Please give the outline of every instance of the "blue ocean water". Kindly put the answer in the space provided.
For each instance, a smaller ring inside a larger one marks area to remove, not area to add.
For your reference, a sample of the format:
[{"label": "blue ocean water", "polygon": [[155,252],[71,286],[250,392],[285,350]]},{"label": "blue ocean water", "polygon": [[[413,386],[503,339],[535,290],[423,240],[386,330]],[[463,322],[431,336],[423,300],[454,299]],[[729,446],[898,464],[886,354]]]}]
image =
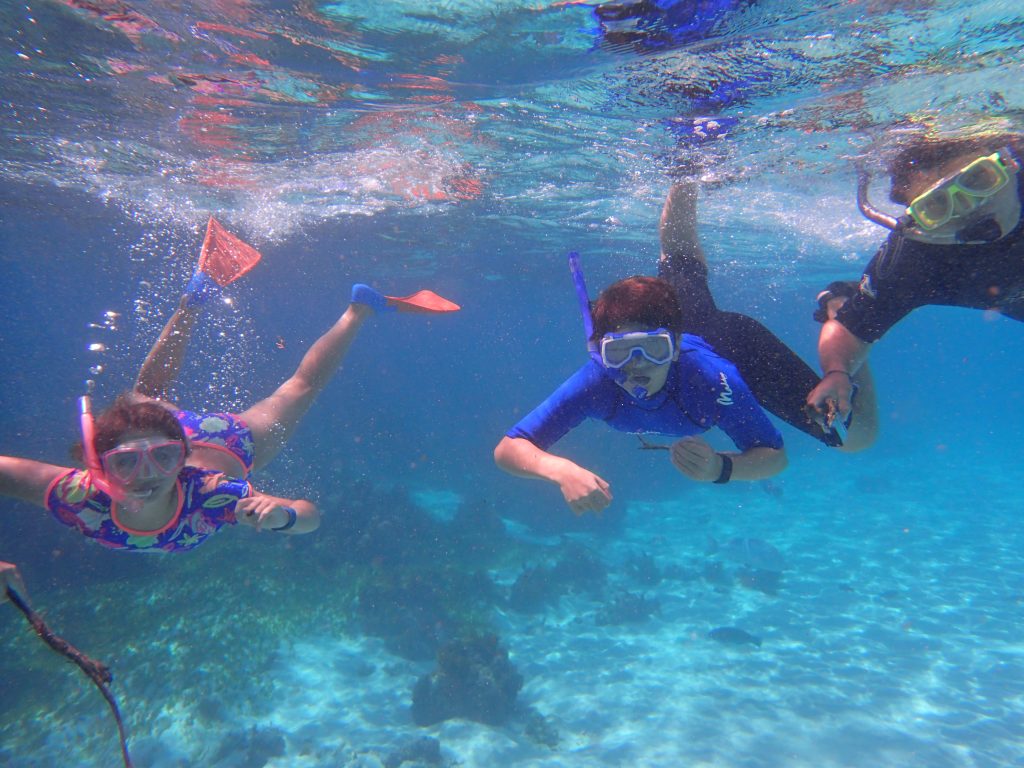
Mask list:
[{"label": "blue ocean water", "polygon": [[[871,355],[881,398],[882,437],[868,453],[840,456],[783,426],[791,466],[771,483],[696,486],[628,436],[588,423],[556,448],[611,481],[616,502],[601,519],[574,519],[553,487],[504,476],[490,459],[500,435],[586,359],[565,253],[580,250],[591,288],[656,268],[658,215],[673,170],[684,164],[700,180],[699,225],[718,305],[757,316],[813,364],[815,353],[814,295],[831,279],[856,279],[884,233],[856,213],[851,156],[868,155],[880,172],[890,140],[913,131],[977,125],[1021,131],[1024,16],[1009,0],[695,3],[697,35],[601,26],[592,5],[527,2],[300,2],[58,0],[3,6],[0,231],[1,453],[65,464],[77,430],[75,400],[90,379],[102,404],[127,387],[191,273],[210,213],[262,251],[264,261],[207,313],[193,341],[176,395],[190,406],[241,409],[276,386],[345,307],[352,282],[369,282],[396,296],[427,286],[464,306],[451,317],[375,316],[282,455],[255,480],[268,493],[316,499],[326,518],[316,534],[286,539],[226,529],[194,553],[152,558],[100,550],[29,505],[0,501],[0,559],[19,564],[33,602],[56,631],[111,668],[137,766],[235,767],[416,765],[409,746],[429,737],[417,764],[481,766],[1024,766],[1019,433],[1024,426],[1019,370],[1024,338],[1014,321],[956,308],[919,309],[888,334]],[[0,612],[0,766],[119,765],[116,731],[98,692],[37,640],[10,604]],[[468,631],[493,631],[522,679],[515,712],[498,726],[461,718],[419,727],[410,712],[415,681],[435,668],[436,648]],[[786,561],[778,584],[759,582],[712,542],[765,541]],[[738,626],[761,644],[715,644],[708,631]],[[727,129],[708,138],[693,130],[706,117]]]}]

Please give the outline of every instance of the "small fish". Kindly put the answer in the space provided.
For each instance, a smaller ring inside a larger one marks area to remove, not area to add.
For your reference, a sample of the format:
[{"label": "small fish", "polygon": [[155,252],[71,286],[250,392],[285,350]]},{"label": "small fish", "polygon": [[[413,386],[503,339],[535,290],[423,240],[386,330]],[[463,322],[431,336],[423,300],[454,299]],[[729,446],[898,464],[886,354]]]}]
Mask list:
[{"label": "small fish", "polygon": [[750,644],[760,648],[762,642],[760,638],[736,627],[719,627],[712,630],[707,634],[709,638],[721,643],[731,645],[739,645]]},{"label": "small fish", "polygon": [[782,555],[775,547],[763,540],[754,538],[736,537],[717,548],[717,553],[726,559],[738,564],[762,571],[781,572],[786,569],[785,561]]}]

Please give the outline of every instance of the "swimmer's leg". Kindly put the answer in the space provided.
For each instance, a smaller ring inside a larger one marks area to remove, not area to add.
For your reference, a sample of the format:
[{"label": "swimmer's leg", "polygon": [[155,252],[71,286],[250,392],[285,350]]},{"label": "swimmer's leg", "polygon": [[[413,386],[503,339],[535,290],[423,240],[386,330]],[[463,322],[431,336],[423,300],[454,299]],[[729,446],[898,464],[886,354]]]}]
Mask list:
[{"label": "swimmer's leg", "polygon": [[664,204],[659,225],[661,248],[660,271],[675,272],[683,262],[695,260],[707,267],[705,255],[700,244],[697,229],[697,184],[692,181],[674,183],[669,191]]},{"label": "swimmer's leg", "polygon": [[311,346],[302,359],[295,373],[268,397],[256,403],[240,415],[252,431],[255,457],[254,470],[267,465],[281,450],[306,412],[340,365],[364,321],[374,310],[366,304],[353,302],[335,324]]},{"label": "swimmer's leg", "polygon": [[815,387],[820,380],[816,373],[793,351],[757,320],[738,313],[717,311],[713,319],[705,328],[704,337],[720,355],[735,364],[745,381],[760,404],[779,418],[827,445],[837,446],[842,443],[835,433],[828,431],[809,417],[806,411],[806,393]]},{"label": "swimmer's leg", "polygon": [[148,354],[140,369],[134,387],[135,392],[147,397],[167,401],[172,399],[170,390],[180,371],[191,335],[196,322],[202,312],[202,305],[193,303],[187,293],[182,298],[178,308],[169,320]]},{"label": "swimmer's leg", "polygon": [[672,285],[679,297],[683,313],[684,331],[703,336],[705,323],[718,311],[708,285],[708,270],[704,253],[699,242],[697,231],[697,185],[692,182],[674,184],[667,195],[660,221],[661,254],[658,265],[658,274]]},{"label": "swimmer's leg", "polygon": [[[180,300],[179,305],[151,349],[141,367],[134,386],[134,393],[147,397],[165,401],[171,400],[170,388],[178,376],[195,323],[207,302],[221,295],[222,287],[239,278],[252,268],[261,258],[258,252],[225,231],[211,218],[199,263]],[[224,254],[211,239],[211,228],[215,227],[221,232],[217,241],[234,241],[233,248],[234,258],[228,258],[226,265]],[[216,279],[208,272],[209,266],[204,264],[211,251],[219,254],[220,277]]]}]

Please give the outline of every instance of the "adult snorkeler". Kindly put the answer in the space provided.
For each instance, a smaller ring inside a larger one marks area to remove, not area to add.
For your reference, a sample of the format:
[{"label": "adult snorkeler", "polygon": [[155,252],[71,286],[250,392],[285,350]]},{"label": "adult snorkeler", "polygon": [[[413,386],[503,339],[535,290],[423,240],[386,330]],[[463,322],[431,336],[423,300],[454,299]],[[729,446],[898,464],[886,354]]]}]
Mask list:
[{"label": "adult snorkeler", "polygon": [[[848,410],[843,419],[832,418],[821,424],[808,415],[806,393],[821,380],[802,359],[760,322],[749,316],[719,309],[709,289],[707,262],[697,234],[697,187],[693,181],[680,181],[671,187],[665,202],[660,221],[661,254],[658,266],[659,275],[670,283],[678,294],[683,313],[683,327],[688,332],[702,337],[721,355],[733,363],[760,404],[783,421],[827,445],[851,452],[869,447],[877,435],[877,411],[874,385],[868,366],[861,369],[854,378],[859,390],[852,416]],[[823,322],[828,311],[834,313],[846,294],[839,283],[833,283],[830,293],[819,296],[823,310],[816,316]]]},{"label": "adult snorkeler", "polygon": [[[696,337],[683,334],[683,314],[675,289],[664,279],[637,275],[615,283],[600,294],[591,311],[577,262],[573,263],[592,359],[504,436],[493,452],[498,467],[517,476],[548,480],[559,486],[565,501],[575,514],[603,511],[613,500],[608,481],[569,459],[549,453],[547,449],[587,418],[601,419],[615,429],[630,432],[652,432],[682,437],[667,447],[672,464],[682,474],[695,481],[722,484],[735,480],[759,480],[780,473],[787,464],[782,438],[758,404],[734,366]],[[737,447],[739,452],[717,452],[699,435],[716,426],[722,428]]]},{"label": "adult snorkeler", "polygon": [[919,137],[897,153],[889,164],[890,199],[906,208],[898,219],[876,210],[867,199],[868,175],[860,170],[857,202],[864,216],[892,232],[868,264],[858,287],[822,326],[817,347],[825,377],[807,395],[807,404],[824,419],[831,408],[844,418],[850,411],[854,380],[866,366],[871,345],[913,309],[927,305],[944,305],[993,310],[1019,321],[1024,320],[1024,225],[1021,218],[1022,198],[1021,162],[1024,140],[1022,134],[992,133],[969,136]]},{"label": "adult snorkeler", "polygon": [[257,491],[248,480],[250,473],[268,464],[281,450],[298,423],[339,366],[363,322],[373,313],[405,308],[421,311],[447,311],[458,307],[435,296],[427,309],[417,296],[394,300],[360,283],[353,287],[351,303],[334,325],[311,346],[292,375],[269,396],[240,413],[190,413],[159,398],[179,368],[189,334],[204,305],[231,279],[214,280],[218,271],[202,262],[175,311],[144,363],[134,391],[121,395],[109,409],[93,419],[89,396],[81,398],[82,453],[87,469],[80,470],[22,458],[0,456],[0,493],[47,508],[62,523],[109,548],[142,551],[181,551],[196,547],[224,525],[239,523],[284,534],[305,534],[319,527],[320,513],[313,501],[275,497]]}]

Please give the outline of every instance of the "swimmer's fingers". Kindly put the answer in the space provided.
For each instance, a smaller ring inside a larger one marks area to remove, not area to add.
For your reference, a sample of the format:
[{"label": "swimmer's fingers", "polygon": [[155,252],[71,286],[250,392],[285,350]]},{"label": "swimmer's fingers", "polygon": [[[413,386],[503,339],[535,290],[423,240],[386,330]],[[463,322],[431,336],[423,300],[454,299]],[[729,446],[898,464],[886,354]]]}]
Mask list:
[{"label": "swimmer's fingers", "polygon": [[825,376],[819,384],[809,393],[806,401],[808,413],[813,419],[824,426],[830,426],[826,422],[830,413],[837,413],[845,420],[851,409],[852,384],[848,375],[837,371]]},{"label": "swimmer's fingers", "polygon": [[599,514],[611,504],[612,496],[608,483],[595,475],[596,485],[586,494],[569,502],[570,508],[577,517],[590,512]]},{"label": "swimmer's fingers", "polygon": [[612,497],[609,484],[601,477],[579,466],[571,465],[569,469],[559,481],[560,488],[567,504],[576,516],[591,512],[600,512],[611,503]]},{"label": "swimmer's fingers", "polygon": [[722,460],[708,443],[700,438],[689,437],[676,441],[671,448],[671,459],[673,464],[678,470],[691,479],[704,482],[714,481],[720,475]]},{"label": "swimmer's fingers", "polygon": [[256,528],[257,531],[261,531],[268,518],[279,505],[278,500],[267,496],[257,494],[253,496],[240,499],[236,504],[235,510],[237,522]]},{"label": "swimmer's fingers", "polygon": [[589,512],[599,514],[611,504],[611,496],[610,492],[596,490],[584,497],[569,503],[570,508],[576,516],[581,516]]}]

